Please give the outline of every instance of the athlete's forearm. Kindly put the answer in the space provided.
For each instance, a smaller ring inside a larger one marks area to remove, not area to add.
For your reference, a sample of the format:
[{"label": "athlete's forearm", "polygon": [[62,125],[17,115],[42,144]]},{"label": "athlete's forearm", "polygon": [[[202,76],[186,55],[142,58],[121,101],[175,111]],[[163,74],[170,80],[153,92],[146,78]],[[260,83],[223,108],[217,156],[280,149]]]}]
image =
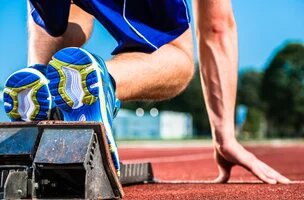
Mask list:
[{"label": "athlete's forearm", "polygon": [[206,105],[214,141],[219,145],[224,145],[230,141],[235,140],[234,131],[234,117],[236,96],[237,80],[237,35],[236,26],[231,8],[231,4],[229,0],[223,1],[194,1],[194,8],[196,9],[197,35],[199,52],[200,70],[202,81],[201,80]]}]

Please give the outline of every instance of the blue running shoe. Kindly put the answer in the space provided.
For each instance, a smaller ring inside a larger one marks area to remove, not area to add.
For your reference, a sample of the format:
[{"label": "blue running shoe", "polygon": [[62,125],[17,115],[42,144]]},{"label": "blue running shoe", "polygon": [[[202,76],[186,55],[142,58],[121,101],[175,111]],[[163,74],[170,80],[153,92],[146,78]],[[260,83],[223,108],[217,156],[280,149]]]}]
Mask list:
[{"label": "blue running shoe", "polygon": [[50,119],[49,118],[51,106],[51,95],[49,91],[48,85],[48,81],[44,75],[36,69],[30,68],[25,68],[14,73],[10,75],[6,81],[3,96],[5,112],[6,112],[11,121],[37,121]]},{"label": "blue running shoe", "polygon": [[49,85],[50,91],[58,108],[62,111],[65,121],[96,121],[103,122],[105,129],[113,161],[118,175],[120,168],[119,159],[117,149],[112,132],[112,121],[114,117],[114,113],[118,110],[119,100],[116,99],[115,92],[110,76],[102,59],[95,56],[83,49],[70,47],[61,50],[57,52],[49,63],[47,73],[47,78],[50,80]]},{"label": "blue running shoe", "polygon": [[[63,115],[59,109],[58,109],[56,105],[52,100],[51,104],[51,108],[49,116],[49,120],[64,120]],[[37,70],[43,74],[45,76],[46,76],[47,68],[47,66],[42,64],[35,64],[35,65],[28,67],[31,68],[35,69]]]}]

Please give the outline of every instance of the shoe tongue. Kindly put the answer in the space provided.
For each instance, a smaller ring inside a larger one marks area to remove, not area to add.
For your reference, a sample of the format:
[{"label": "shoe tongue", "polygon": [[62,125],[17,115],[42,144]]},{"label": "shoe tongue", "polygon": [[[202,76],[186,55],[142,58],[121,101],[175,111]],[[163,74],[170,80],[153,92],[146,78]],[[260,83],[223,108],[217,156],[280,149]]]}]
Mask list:
[{"label": "shoe tongue", "polygon": [[117,115],[120,109],[121,105],[121,103],[119,99],[116,99],[113,113],[113,117],[114,119]]},{"label": "shoe tongue", "polygon": [[47,66],[42,64],[36,64],[32,66],[29,66],[29,68],[31,68],[35,69],[39,71],[44,75],[46,75],[47,70]]},{"label": "shoe tongue", "polygon": [[[112,85],[114,89],[115,92],[116,90],[116,84],[115,80],[109,72],[109,75]],[[105,64],[102,58],[99,56],[95,54],[91,53],[92,56],[98,61]]]},{"label": "shoe tongue", "polygon": [[115,93],[116,89],[116,81],[115,80],[109,72],[109,76],[111,80],[111,82]]}]

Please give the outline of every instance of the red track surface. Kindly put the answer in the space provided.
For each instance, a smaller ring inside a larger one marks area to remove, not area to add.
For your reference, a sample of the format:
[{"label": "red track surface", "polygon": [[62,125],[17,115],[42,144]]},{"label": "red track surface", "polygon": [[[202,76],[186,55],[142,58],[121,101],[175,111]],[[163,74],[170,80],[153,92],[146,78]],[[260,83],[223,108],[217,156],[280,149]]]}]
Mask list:
[{"label": "red track surface", "polygon": [[[125,199],[162,199],[166,200],[175,199],[257,199],[304,199],[304,145],[294,145],[292,146],[278,147],[264,146],[248,147],[255,155],[267,163],[292,180],[299,182],[288,185],[277,184],[279,185],[270,185],[259,183],[255,177],[241,167],[237,167],[233,168],[231,180],[234,183],[224,184],[148,184],[130,186],[124,187],[125,195]],[[155,178],[163,180],[213,180],[217,175],[217,169],[212,157],[212,149],[208,147],[197,148],[181,147],[175,148],[120,148],[120,155],[122,160],[133,162],[143,160],[152,160]]]}]

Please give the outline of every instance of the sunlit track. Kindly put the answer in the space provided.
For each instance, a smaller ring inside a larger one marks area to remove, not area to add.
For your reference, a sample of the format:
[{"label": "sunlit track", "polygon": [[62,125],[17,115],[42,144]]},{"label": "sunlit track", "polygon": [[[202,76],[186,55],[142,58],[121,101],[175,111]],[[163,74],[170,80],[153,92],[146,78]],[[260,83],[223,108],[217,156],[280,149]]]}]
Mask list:
[{"label": "sunlit track", "polygon": [[[213,153],[211,152],[207,152],[209,153],[197,153],[193,154],[175,155],[168,156],[150,157],[141,158],[127,159],[122,161],[127,164],[130,163],[153,162],[151,163],[170,163],[179,162],[194,161],[198,160],[211,159],[213,158]],[[262,152],[256,152],[255,155],[260,156],[270,155],[274,155],[274,153],[270,151]],[[120,150],[127,151],[129,150],[127,149],[132,149],[134,150],[136,148],[124,148]],[[164,148],[157,148],[157,150],[164,150]],[[204,151],[207,149],[205,148],[201,150]],[[187,150],[187,148],[183,148],[185,149],[186,152]]]},{"label": "sunlit track", "polygon": [[258,199],[303,199],[304,179],[303,168],[304,160],[300,159],[304,151],[303,145],[295,141],[294,145],[291,141],[286,144],[282,142],[269,142],[265,145],[255,144],[246,144],[245,147],[260,159],[265,162],[291,180],[291,184],[266,184],[259,180],[244,168],[237,166],[232,169],[231,178],[227,184],[216,184],[213,180],[217,177],[218,173],[216,164],[213,158],[213,148],[205,146],[201,147],[196,146],[196,141],[194,141],[194,146],[191,148],[191,141],[183,146],[179,142],[174,148],[174,142],[170,143],[168,148],[165,144],[155,145],[154,149],[151,143],[143,143],[142,146],[134,144],[127,146],[122,145],[123,147],[119,149],[121,156],[123,162],[133,163],[134,162],[151,162],[153,168],[154,180],[147,182],[152,184],[146,184],[130,186],[124,188],[126,196],[125,199],[139,200],[142,199],[204,199],[248,199],[253,200]]},{"label": "sunlit track", "polygon": [[123,160],[123,163],[127,163],[125,164],[132,163],[140,163],[144,162],[161,163],[170,163],[179,162],[192,161],[206,159],[212,159],[212,154],[208,153],[201,153],[197,154],[193,154],[174,156],[154,157],[148,158],[143,158],[133,159]]}]

